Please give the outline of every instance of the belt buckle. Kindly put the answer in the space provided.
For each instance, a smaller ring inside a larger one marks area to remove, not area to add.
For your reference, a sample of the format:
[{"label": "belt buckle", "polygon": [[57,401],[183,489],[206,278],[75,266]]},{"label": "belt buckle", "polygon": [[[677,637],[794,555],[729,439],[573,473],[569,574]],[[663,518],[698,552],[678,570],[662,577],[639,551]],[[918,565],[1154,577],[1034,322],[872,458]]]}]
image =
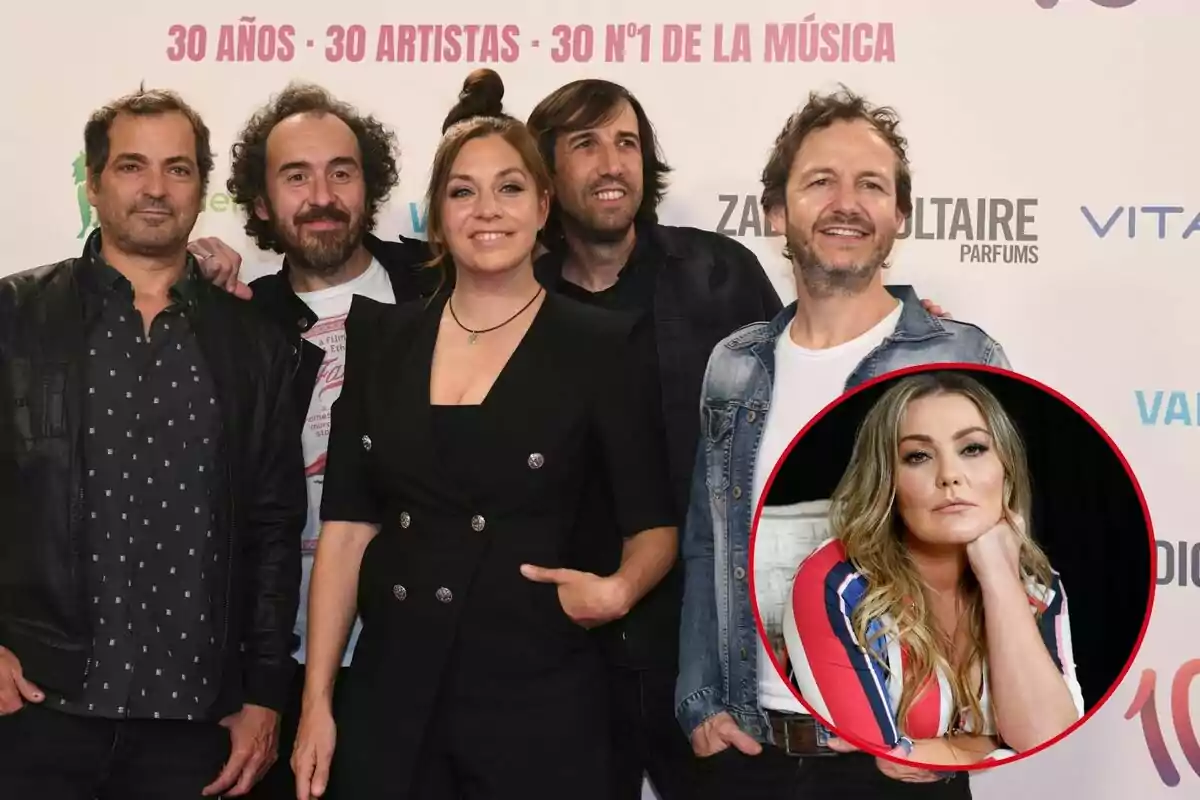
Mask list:
[{"label": "belt buckle", "polygon": [[783,729],[784,751],[786,756],[794,756],[799,754],[794,753],[791,747],[791,739],[790,730],[792,720],[786,717],[780,719]]},{"label": "belt buckle", "polygon": [[828,742],[832,735],[820,722],[819,720],[814,719],[814,723],[816,744],[821,748],[828,748]]}]

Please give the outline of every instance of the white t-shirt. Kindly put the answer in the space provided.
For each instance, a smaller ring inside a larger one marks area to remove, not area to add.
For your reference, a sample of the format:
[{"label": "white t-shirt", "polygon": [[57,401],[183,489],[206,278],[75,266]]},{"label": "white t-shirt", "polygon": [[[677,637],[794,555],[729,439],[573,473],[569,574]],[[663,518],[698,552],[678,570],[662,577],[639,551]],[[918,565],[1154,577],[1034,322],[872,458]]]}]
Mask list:
[{"label": "white t-shirt", "polygon": [[[893,333],[901,315],[903,304],[898,300],[896,308],[872,328],[854,339],[830,348],[814,350],[801,347],[792,340],[789,327],[777,340],[775,351],[775,378],[772,388],[771,405],[765,421],[763,434],[755,466],[752,508],[756,509],[767,480],[793,439],[820,411],[844,393],[847,379],[863,359],[889,335]],[[781,678],[771,662],[765,645],[759,636],[758,672],[759,696],[761,707],[784,712],[807,713]],[[755,569],[786,566],[758,563],[756,551]],[[793,570],[797,564],[785,565]]]},{"label": "white t-shirt", "polygon": [[[354,295],[362,295],[380,302],[395,303],[395,297],[389,276],[380,263],[373,259],[367,270],[355,279],[337,286],[296,295],[319,317],[317,321],[302,337],[325,351],[325,357],[317,376],[302,436],[308,491],[309,507],[308,520],[302,538],[302,578],[299,610],[295,629],[300,638],[300,647],[295,657],[302,664],[306,663],[307,602],[315,552],[320,530],[320,508],[333,402],[340,396],[344,378],[345,356],[345,323]],[[356,619],[343,659],[343,665],[349,665],[361,630],[361,622]]]}]

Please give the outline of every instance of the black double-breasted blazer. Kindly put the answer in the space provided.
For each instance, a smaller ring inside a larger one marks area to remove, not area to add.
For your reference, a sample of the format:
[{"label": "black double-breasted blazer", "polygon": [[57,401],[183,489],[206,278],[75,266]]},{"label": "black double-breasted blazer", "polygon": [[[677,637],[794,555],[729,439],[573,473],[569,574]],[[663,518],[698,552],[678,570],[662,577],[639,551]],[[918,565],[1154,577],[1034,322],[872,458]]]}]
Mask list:
[{"label": "black double-breasted blazer", "polygon": [[[594,308],[549,292],[517,348],[478,408],[466,448],[459,440],[454,452],[468,455],[468,469],[447,464],[430,403],[430,366],[446,295],[395,307],[356,296],[347,323],[347,364],[344,391],[334,405],[321,519],[375,523],[381,530],[365,550],[359,574],[358,609],[364,623],[339,724],[338,773],[365,769],[372,777],[404,785],[447,676],[465,668],[475,679],[452,689],[474,704],[513,703],[524,725],[587,725],[587,719],[569,720],[573,708],[582,714],[594,690],[582,677],[595,640],[565,615],[554,585],[530,582],[518,570],[525,563],[608,574],[619,566],[622,539],[647,529],[675,525],[660,409],[638,349],[654,343],[632,316]],[[607,525],[589,524],[594,503],[612,503]]]}]

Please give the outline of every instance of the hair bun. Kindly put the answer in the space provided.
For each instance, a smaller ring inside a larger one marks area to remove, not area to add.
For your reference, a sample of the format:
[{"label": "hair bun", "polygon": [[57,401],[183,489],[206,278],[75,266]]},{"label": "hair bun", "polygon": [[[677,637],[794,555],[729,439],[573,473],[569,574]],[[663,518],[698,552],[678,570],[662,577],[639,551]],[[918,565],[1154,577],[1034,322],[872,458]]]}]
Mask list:
[{"label": "hair bun", "polygon": [[483,116],[503,116],[503,99],[505,88],[502,80],[498,73],[489,68],[480,68],[471,72],[464,81],[462,89],[459,94],[458,101],[448,114],[443,124],[443,132],[456,123],[469,118]]}]

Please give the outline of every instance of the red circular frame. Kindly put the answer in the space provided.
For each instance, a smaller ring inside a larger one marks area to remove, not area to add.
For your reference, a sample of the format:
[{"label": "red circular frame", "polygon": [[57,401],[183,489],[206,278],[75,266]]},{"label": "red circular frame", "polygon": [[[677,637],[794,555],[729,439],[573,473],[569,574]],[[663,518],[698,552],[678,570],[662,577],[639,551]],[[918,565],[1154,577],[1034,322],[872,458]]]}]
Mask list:
[{"label": "red circular frame", "polygon": [[[1082,408],[1060,392],[1036,380],[1011,370],[972,363],[956,362],[941,362],[897,369],[869,380],[844,393],[824,407],[796,434],[772,469],[764,486],[752,519],[748,554],[750,598],[757,634],[777,675],[806,710],[825,727],[863,752],[900,764],[940,772],[964,772],[988,770],[1014,763],[1045,750],[1077,730],[1107,703],[1129,673],[1145,639],[1152,614],[1157,588],[1157,553],[1152,521],[1144,493],[1126,458],[1107,432]],[[1144,619],[1136,642],[1120,674],[1100,700],[1078,720],[1057,736],[1012,757],[966,765],[941,765],[902,759],[887,754],[887,750],[871,745],[852,735],[847,736],[815,712],[786,677],[766,636],[758,604],[755,582],[755,549],[758,525],[767,496],[780,468],[788,459],[793,449],[812,427],[847,399],[879,383],[894,380],[904,375],[947,370],[986,372],[1014,378],[1038,389],[1060,401],[1091,425],[1113,452],[1123,467],[1137,496],[1145,522],[1150,552],[1149,595]]]}]

